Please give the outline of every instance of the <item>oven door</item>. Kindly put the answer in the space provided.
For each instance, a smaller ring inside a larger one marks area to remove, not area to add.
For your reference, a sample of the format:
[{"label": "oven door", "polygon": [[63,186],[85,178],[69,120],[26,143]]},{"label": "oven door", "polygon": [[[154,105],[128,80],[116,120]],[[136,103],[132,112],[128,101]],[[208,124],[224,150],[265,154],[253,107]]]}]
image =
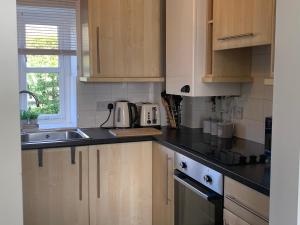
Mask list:
[{"label": "oven door", "polygon": [[206,188],[201,184],[190,178],[184,174],[179,171],[175,170],[174,178],[175,192],[175,225],[223,225],[223,196],[220,195]]}]

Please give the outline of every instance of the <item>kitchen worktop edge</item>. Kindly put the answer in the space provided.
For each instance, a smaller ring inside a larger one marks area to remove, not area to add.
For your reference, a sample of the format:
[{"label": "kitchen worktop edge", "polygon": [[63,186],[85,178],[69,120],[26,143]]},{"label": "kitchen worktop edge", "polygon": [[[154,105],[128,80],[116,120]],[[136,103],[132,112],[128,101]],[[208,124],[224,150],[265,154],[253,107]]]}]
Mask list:
[{"label": "kitchen worktop edge", "polygon": [[[265,195],[270,195],[270,164],[243,165],[237,166],[228,166],[216,161],[209,159],[204,156],[195,153],[192,149],[188,149],[180,145],[175,139],[171,139],[168,133],[172,132],[179,136],[181,133],[173,129],[162,128],[163,135],[157,136],[131,137],[124,137],[120,138],[114,136],[109,133],[108,129],[90,128],[80,129],[87,134],[91,138],[83,140],[52,143],[32,144],[22,144],[22,150],[47,149],[63,147],[82,146],[93,145],[108,144],[132,142],[151,141],[155,141],[167,147],[192,159],[212,168],[233,179]],[[189,132],[199,132],[199,129],[183,128]]]}]

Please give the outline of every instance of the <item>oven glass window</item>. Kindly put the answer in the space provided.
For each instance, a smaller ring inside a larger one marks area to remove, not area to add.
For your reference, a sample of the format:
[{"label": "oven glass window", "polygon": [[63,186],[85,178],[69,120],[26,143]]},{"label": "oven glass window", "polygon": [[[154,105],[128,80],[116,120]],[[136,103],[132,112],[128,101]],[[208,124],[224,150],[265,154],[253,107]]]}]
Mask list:
[{"label": "oven glass window", "polygon": [[175,180],[175,225],[216,225],[216,214],[215,216],[216,209],[216,205],[213,203],[200,196],[193,191],[183,185]]}]

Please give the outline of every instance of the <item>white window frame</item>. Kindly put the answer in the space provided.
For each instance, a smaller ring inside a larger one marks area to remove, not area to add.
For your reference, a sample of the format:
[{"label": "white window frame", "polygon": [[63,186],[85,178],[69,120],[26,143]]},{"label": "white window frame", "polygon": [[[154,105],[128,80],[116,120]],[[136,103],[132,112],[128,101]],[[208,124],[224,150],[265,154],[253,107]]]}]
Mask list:
[{"label": "white window frame", "polygon": [[[59,62],[58,68],[48,67],[36,68],[26,67],[26,55],[19,54],[19,82],[20,90],[27,90],[27,84],[26,73],[49,73],[53,72],[58,74],[59,80],[59,95],[60,109],[59,114],[40,115],[38,119],[39,124],[42,129],[54,128],[73,127],[77,126],[77,108],[76,92],[77,60],[77,56],[61,55],[57,54]],[[27,109],[27,96],[22,94],[20,104],[21,109]],[[23,29],[18,31],[23,33],[20,34],[25,36],[25,31],[26,21],[22,25]],[[46,24],[55,26],[57,24],[50,23]],[[58,37],[60,34],[60,29],[58,29]],[[68,26],[67,26],[61,29],[68,29]],[[38,24],[33,22],[30,24]],[[35,55],[33,54],[27,54],[30,55]]]}]

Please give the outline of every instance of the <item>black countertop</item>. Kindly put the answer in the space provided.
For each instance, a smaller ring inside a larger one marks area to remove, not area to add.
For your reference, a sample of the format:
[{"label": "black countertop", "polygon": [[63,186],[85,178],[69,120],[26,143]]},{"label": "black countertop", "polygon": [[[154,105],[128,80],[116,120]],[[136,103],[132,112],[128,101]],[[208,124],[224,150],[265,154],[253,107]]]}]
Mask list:
[{"label": "black countertop", "polygon": [[268,196],[270,192],[270,164],[231,165],[228,165],[219,161],[204,152],[210,152],[212,147],[215,149],[221,148],[230,149],[247,155],[254,152],[258,155],[264,151],[264,145],[247,140],[235,138],[233,142],[228,143],[224,142],[218,143],[218,140],[214,140],[203,134],[201,129],[193,129],[184,127],[180,129],[176,129],[162,128],[163,135],[152,137],[135,137],[117,138],[110,134],[107,129],[92,128],[80,129],[90,137],[90,139],[76,141],[36,144],[22,144],[22,150],[40,149],[44,149],[62,147],[79,146],[105,144],[130,142],[149,141],[156,141],[165,146],[175,151],[185,155],[214,169],[233,179],[234,179]]},{"label": "black countertop", "polygon": [[[270,163],[262,164],[236,165],[227,165],[213,158],[209,155],[203,154],[205,152],[210,152],[212,145],[207,143],[208,139],[205,134],[202,133],[202,129],[197,129],[183,128],[175,130],[176,129],[167,129],[163,128],[163,135],[155,138],[155,140],[173,150],[189,157],[214,169],[233,179],[237,180],[245,185],[258,191],[266,195],[270,195]],[[258,155],[264,153],[264,145],[243,139],[235,138],[230,149],[239,152],[246,154],[256,154]],[[220,147],[224,150],[224,146]],[[221,145],[224,145],[223,141]],[[215,149],[218,147],[213,147]]]}]

